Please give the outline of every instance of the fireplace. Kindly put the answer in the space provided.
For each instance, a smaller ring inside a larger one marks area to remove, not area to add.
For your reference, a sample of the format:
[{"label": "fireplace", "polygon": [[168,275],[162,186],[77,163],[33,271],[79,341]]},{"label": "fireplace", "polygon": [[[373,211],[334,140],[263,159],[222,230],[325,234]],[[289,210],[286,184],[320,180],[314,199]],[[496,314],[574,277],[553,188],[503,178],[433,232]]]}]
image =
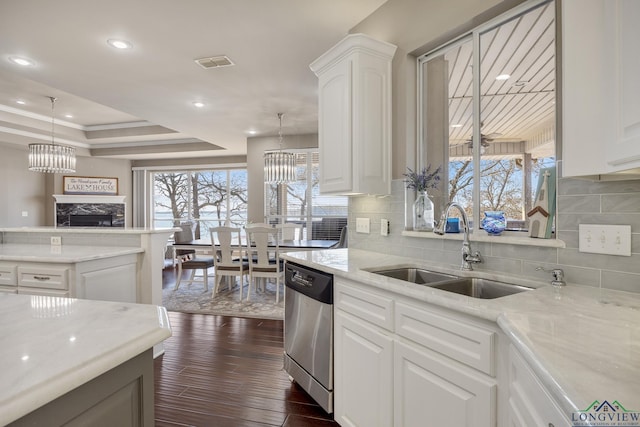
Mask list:
[{"label": "fireplace", "polygon": [[80,215],[69,215],[69,227],[113,227],[113,219],[112,215],[89,215],[84,214]]},{"label": "fireplace", "polygon": [[73,195],[53,195],[56,200],[55,207],[55,221],[56,227],[117,227],[124,228],[126,224],[125,218],[126,208],[124,201],[125,196],[95,196]]}]

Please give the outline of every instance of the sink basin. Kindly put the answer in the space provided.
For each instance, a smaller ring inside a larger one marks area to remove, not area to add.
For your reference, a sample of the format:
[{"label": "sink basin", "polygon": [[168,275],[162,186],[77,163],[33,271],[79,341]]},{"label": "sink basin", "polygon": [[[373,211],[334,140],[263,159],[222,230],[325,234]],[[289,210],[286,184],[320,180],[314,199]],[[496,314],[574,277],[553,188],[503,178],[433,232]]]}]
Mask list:
[{"label": "sink basin", "polygon": [[456,276],[450,275],[417,268],[399,268],[394,269],[375,271],[371,272],[388,277],[410,282],[417,284],[424,284],[426,285],[434,283],[453,280],[459,278]]},{"label": "sink basin", "polygon": [[482,299],[493,299],[526,291],[534,289],[533,288],[478,278],[460,278],[459,280],[444,282],[446,283],[438,283],[431,285],[431,287],[459,294]]}]

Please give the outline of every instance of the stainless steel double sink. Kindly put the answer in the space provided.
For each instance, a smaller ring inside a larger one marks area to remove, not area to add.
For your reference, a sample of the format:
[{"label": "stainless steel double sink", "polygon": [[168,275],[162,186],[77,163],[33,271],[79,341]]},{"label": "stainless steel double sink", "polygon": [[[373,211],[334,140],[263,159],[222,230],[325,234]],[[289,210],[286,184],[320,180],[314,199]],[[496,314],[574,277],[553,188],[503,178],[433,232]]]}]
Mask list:
[{"label": "stainless steel double sink", "polygon": [[377,270],[370,270],[370,272],[384,276],[463,295],[475,298],[486,299],[493,299],[526,291],[534,289],[533,288],[480,278],[469,278],[435,272],[418,268],[408,267],[406,268],[400,268]]}]

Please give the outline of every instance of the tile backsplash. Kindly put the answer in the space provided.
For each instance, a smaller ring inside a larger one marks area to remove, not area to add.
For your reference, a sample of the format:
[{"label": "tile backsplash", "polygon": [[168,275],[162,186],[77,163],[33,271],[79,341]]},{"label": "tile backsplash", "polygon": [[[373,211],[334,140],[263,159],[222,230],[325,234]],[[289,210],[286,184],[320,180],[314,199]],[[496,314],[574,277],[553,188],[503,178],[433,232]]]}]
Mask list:
[{"label": "tile backsplash", "polygon": [[[534,270],[538,265],[548,269],[558,267],[564,269],[566,281],[571,284],[640,292],[640,180],[616,181],[592,181],[568,178],[562,178],[558,184],[557,238],[565,242],[566,248],[553,248],[482,242],[474,242],[471,235],[473,250],[479,250],[483,257],[483,263],[473,267],[477,270],[523,276],[531,279],[545,281],[551,280],[549,273]],[[385,197],[362,196],[350,198],[349,215],[349,247],[402,256],[412,259],[425,260],[459,266],[461,242],[456,240],[418,238],[401,235],[405,225],[404,184],[402,180],[395,180],[392,185],[392,195]],[[631,257],[584,253],[578,252],[578,227],[581,223],[600,224],[631,225],[632,237],[632,253]],[[356,217],[366,217],[371,219],[371,234],[355,233]],[[380,223],[383,218],[390,219],[390,235],[380,236]]]}]

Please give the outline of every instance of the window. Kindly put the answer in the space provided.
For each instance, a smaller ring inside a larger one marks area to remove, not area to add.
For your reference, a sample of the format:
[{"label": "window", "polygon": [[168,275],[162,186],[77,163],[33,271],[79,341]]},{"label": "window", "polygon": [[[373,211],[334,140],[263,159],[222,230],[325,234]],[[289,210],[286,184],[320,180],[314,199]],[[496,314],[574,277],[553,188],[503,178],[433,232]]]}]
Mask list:
[{"label": "window", "polygon": [[419,165],[445,165],[445,176],[434,200],[438,212],[447,201],[454,201],[462,205],[474,224],[478,224],[485,211],[502,210],[507,218],[507,228],[513,230],[527,230],[527,214],[532,208],[540,170],[555,165],[556,146],[555,141],[555,63],[555,6],[553,1],[537,2],[520,7],[497,20],[481,26],[465,36],[419,58],[419,102],[421,150]]},{"label": "window", "polygon": [[196,232],[197,239],[209,235],[209,228],[227,224],[235,226],[243,226],[247,220],[247,174],[246,169],[232,169],[228,170],[182,171],[153,172],[154,191],[153,204],[153,221],[154,227],[170,227],[176,225],[185,220],[195,220],[199,223]]},{"label": "window", "polygon": [[319,191],[319,183],[318,152],[311,150],[296,151],[296,181],[292,183],[279,185],[265,184],[265,216],[268,223],[279,223],[292,222],[303,224],[304,229],[303,238],[308,239],[338,240],[342,229],[347,223],[348,200],[347,196],[320,196]]}]

